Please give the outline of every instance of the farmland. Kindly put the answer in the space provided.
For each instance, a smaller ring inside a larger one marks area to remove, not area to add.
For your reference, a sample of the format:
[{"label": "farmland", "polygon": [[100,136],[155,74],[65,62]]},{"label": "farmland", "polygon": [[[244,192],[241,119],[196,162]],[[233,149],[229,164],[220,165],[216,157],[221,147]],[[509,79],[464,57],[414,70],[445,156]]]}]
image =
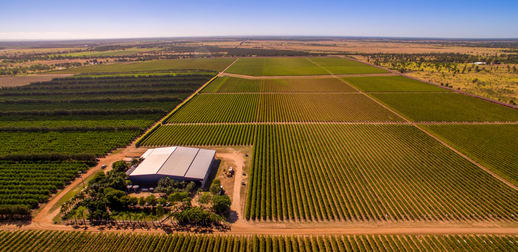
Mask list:
[{"label": "farmland", "polygon": [[426,127],[455,146],[466,154],[474,158],[481,163],[485,164],[494,171],[518,186],[518,150],[516,144],[518,137],[518,125],[428,125]]},{"label": "farmland", "polygon": [[154,132],[152,134],[145,138],[141,145],[148,146],[188,145],[186,146],[197,145],[224,146],[245,145],[253,145],[256,133],[256,125],[180,125],[165,125],[160,127]]},{"label": "farmland", "polygon": [[315,79],[276,79],[254,80],[244,79],[229,77],[221,77],[212,83],[202,92],[209,93],[231,93],[254,92],[269,92],[273,93],[296,92],[356,92],[354,89],[335,78]]},{"label": "farmland", "polygon": [[[0,103],[2,107],[0,114],[0,140],[2,144],[0,148],[1,170],[4,172],[0,183],[0,206],[37,208],[38,204],[46,202],[49,195],[79,175],[78,171],[84,171],[95,162],[95,157],[101,157],[113,150],[127,145],[154,122],[171,110],[191,93],[212,77],[212,74],[198,73],[182,73],[123,75],[102,75],[76,76],[35,83],[25,86],[0,90]],[[15,169],[21,176],[14,178],[11,174]],[[27,218],[26,213],[16,218]]]},{"label": "farmland", "polygon": [[311,61],[317,65],[325,69],[333,74],[366,74],[383,73],[387,73],[387,71],[379,68],[373,67],[369,65],[344,58],[328,57],[318,57],[316,58],[311,58]]},{"label": "farmland", "polygon": [[324,75],[328,74],[325,70],[312,63],[306,58],[302,57],[292,58],[241,58],[228,69],[227,72],[231,73],[256,76],[279,76],[302,75]]},{"label": "farmland", "polygon": [[301,94],[288,95],[282,94],[209,94],[198,95],[183,108],[171,117],[167,122],[255,122],[293,122],[316,121],[400,121],[401,119],[364,96],[360,94]]},{"label": "farmland", "polygon": [[123,64],[125,63],[118,63],[107,65],[101,65],[87,66],[60,71],[58,73],[80,73],[84,74],[93,73],[110,73],[133,72],[165,71],[178,70],[200,70],[217,72],[222,70],[236,59],[230,58],[193,58],[191,59],[156,60],[151,61]]},{"label": "farmland", "polygon": [[[255,221],[342,222],[469,222],[515,222],[518,209],[517,192],[420,130],[349,86],[349,82],[412,119],[424,121],[513,121],[518,113],[512,109],[399,76],[370,77],[345,77],[346,83],[320,79],[276,79],[253,80],[223,77],[216,80],[168,119],[166,123],[145,138],[140,144],[147,146],[192,145],[234,146],[253,145],[254,151],[244,218]],[[511,156],[511,151],[503,156]]]},{"label": "farmland", "polygon": [[[366,221],[371,220],[413,221],[478,220],[500,219],[516,221],[513,213],[518,210],[518,202],[512,199],[518,197],[518,192],[512,190],[413,127],[407,126],[346,126],[342,125],[294,126],[262,126],[258,131],[254,157],[254,168],[251,178],[252,187],[249,191],[246,218],[269,220],[273,219]],[[377,143],[378,139],[384,139],[383,143]],[[480,188],[480,183],[486,186]]]},{"label": "farmland", "polygon": [[59,189],[63,188],[68,182],[77,176],[78,172],[86,171],[89,166],[82,162],[72,162],[68,161],[64,162],[59,161],[49,162],[48,161],[40,162],[0,161],[0,205],[28,205],[34,208],[40,203],[45,202],[51,193],[55,193]]},{"label": "farmland", "polygon": [[[505,139],[516,139],[516,125],[469,125],[465,122],[485,122],[518,121],[518,111],[401,76],[380,76],[386,71],[342,58],[307,57],[287,58],[239,58],[227,71],[258,76],[241,78],[220,74],[193,96],[188,96],[215,75],[205,72],[222,69],[224,58],[211,61],[185,61],[185,71],[173,72],[169,69],[150,73],[140,72],[137,68],[107,65],[98,74],[79,68],[81,75],[0,91],[0,102],[4,109],[0,113],[0,139],[4,144],[0,149],[0,168],[7,175],[0,177],[0,205],[36,207],[88,167],[92,157],[101,157],[115,148],[125,146],[166,113],[171,113],[136,142],[136,146],[150,147],[167,146],[201,146],[233,149],[248,148],[250,152],[219,155],[243,159],[246,167],[237,173],[243,177],[226,184],[224,190],[239,188],[235,222],[228,223],[230,233],[235,226],[242,232],[258,229],[257,233],[284,232],[278,225],[299,225],[308,231],[315,225],[371,226],[382,225],[429,227],[447,226],[444,234],[425,235],[409,234],[393,235],[293,236],[167,235],[127,234],[116,231],[104,233],[39,231],[0,232],[0,241],[13,251],[26,246],[36,250],[69,249],[127,250],[226,251],[301,251],[380,250],[384,251],[453,249],[479,250],[515,248],[516,235],[466,235],[446,234],[449,227],[502,226],[513,228],[518,221],[518,191],[460,154],[457,149],[502,177],[515,183],[516,149],[512,143],[501,144]],[[22,174],[34,174],[21,181],[13,175],[17,169]],[[359,74],[363,77],[348,77],[332,75]],[[299,75],[299,77],[270,77],[277,75]],[[191,65],[201,70],[191,70]]]},{"label": "farmland", "polygon": [[367,92],[403,92],[407,91],[416,92],[424,92],[428,91],[439,92],[447,92],[449,90],[438,87],[434,85],[428,84],[400,76],[388,76],[384,77],[344,77],[343,79],[355,86],[361,90]]},{"label": "farmland", "polygon": [[334,74],[349,74],[386,73],[387,71],[347,59],[343,58],[324,57],[318,58],[319,57],[308,58],[303,57],[291,58],[284,58],[241,58],[226,71],[230,73],[257,76],[290,76],[313,75],[328,75],[330,72]]},{"label": "farmland", "polygon": [[409,118],[415,121],[508,121],[518,121],[518,111],[510,108],[472,97],[455,93],[418,93],[414,94],[398,93],[373,93],[372,95],[381,101],[400,112]]},{"label": "farmland", "polygon": [[515,245],[518,241],[518,237],[511,235],[368,235],[300,236],[232,236],[210,235],[186,235],[182,234],[166,235],[124,234],[80,232],[36,231],[28,231],[8,232],[0,232],[1,250],[10,251],[25,250],[30,248],[34,251],[53,251],[57,250],[70,251],[133,251],[145,248],[145,251],[289,251],[397,251],[405,250],[434,251],[440,250],[445,251],[461,250],[466,251],[491,251],[495,250],[510,251],[515,250]]}]

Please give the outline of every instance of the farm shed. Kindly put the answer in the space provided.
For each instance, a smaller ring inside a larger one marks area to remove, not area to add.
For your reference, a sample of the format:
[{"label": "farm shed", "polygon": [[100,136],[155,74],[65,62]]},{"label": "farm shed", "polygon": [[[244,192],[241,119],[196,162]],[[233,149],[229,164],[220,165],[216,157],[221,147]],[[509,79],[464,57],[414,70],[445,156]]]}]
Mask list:
[{"label": "farm shed", "polygon": [[129,178],[134,184],[152,185],[156,185],[161,178],[168,177],[176,180],[185,181],[193,181],[200,182],[203,187],[208,178],[214,163],[215,154],[215,150],[201,149],[197,148],[181,147],[173,146],[175,147],[169,147],[150,149],[145,152],[140,158],[144,160],[136,167],[128,171]]}]

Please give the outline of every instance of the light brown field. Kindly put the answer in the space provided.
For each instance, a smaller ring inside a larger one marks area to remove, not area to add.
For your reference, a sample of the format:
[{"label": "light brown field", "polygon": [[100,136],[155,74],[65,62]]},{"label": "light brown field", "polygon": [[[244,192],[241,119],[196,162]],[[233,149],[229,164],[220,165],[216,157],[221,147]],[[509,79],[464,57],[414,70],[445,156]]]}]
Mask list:
[{"label": "light brown field", "polygon": [[407,41],[403,42],[391,41],[375,41],[367,40],[363,41],[355,40],[338,40],[316,41],[273,40],[248,40],[244,41],[205,42],[200,44],[206,45],[217,46],[229,48],[251,48],[274,49],[302,51],[313,52],[317,53],[321,52],[352,53],[439,53],[461,53],[477,55],[488,54],[493,54],[502,52],[503,48],[492,48],[461,46],[455,46],[444,43],[425,43],[422,41]]},{"label": "light brown field", "polygon": [[0,76],[0,88],[3,87],[13,87],[27,85],[31,83],[36,82],[48,81],[54,78],[58,78],[72,76],[72,74],[39,74],[37,75],[30,75],[8,76]]}]

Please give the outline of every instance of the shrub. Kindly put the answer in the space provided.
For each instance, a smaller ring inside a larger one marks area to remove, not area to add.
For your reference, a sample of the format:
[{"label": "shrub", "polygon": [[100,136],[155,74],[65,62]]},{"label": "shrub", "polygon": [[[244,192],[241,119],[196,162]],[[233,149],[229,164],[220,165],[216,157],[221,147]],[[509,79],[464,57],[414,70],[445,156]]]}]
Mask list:
[{"label": "shrub", "polygon": [[230,198],[226,195],[215,195],[213,198],[213,208],[214,212],[221,215],[224,214],[228,213],[229,209],[230,211],[231,202]]}]

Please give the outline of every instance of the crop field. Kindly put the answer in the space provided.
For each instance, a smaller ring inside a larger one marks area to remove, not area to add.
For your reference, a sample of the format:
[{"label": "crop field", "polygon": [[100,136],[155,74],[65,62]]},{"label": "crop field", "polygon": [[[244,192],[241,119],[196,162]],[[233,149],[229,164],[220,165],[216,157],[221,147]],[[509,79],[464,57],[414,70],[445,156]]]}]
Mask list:
[{"label": "crop field", "polygon": [[221,77],[216,80],[206,87],[202,92],[209,93],[231,93],[254,92],[265,92],[272,93],[277,92],[281,93],[286,92],[356,92],[356,90],[335,78],[315,79],[273,79],[253,80],[229,77]]},{"label": "crop field", "polygon": [[170,122],[252,122],[256,120],[259,101],[260,96],[253,94],[244,94],[240,95],[226,94],[219,94],[215,95],[209,94],[204,94],[202,95],[198,95],[190,101],[180,110],[167,120]]},{"label": "crop field", "polygon": [[35,153],[42,154],[58,153],[59,154],[92,154],[97,156],[101,156],[113,149],[127,145],[130,140],[138,136],[142,132],[138,130],[106,131],[90,130],[92,131],[78,132],[71,131],[69,132],[57,132],[53,131],[45,132],[0,132],[0,140],[2,144],[0,147],[0,157],[10,154],[22,154],[26,155]]},{"label": "crop field", "polygon": [[427,125],[426,127],[444,139],[469,156],[491,169],[498,174],[517,185],[518,185],[518,125]]},{"label": "crop field", "polygon": [[518,110],[513,109],[486,101],[477,98],[455,93],[385,93],[372,93],[372,95],[386,104],[395,109],[414,121],[518,121]]},{"label": "crop field", "polygon": [[514,251],[518,242],[518,237],[514,235],[359,235],[295,236],[269,236],[195,235],[178,234],[170,235],[98,233],[70,231],[0,231],[0,251],[23,251],[27,250],[38,251],[139,251],[145,247],[145,251],[186,251],[193,252],[200,251],[217,252],[232,251],[236,252],[245,251],[269,251],[273,252],[284,251],[302,252],[319,251],[454,251]]},{"label": "crop field", "polygon": [[250,178],[251,188],[248,192],[246,211],[246,218],[265,220],[333,220],[356,221],[434,221],[463,220],[467,221],[504,220],[516,221],[518,208],[518,192],[510,188],[440,144],[412,126],[334,125],[270,125],[259,126],[255,149],[253,170]]},{"label": "crop field", "polygon": [[226,72],[230,73],[247,75],[258,76],[289,76],[312,75],[325,75],[329,74],[326,70],[314,64],[305,57],[298,57],[290,58],[286,57],[264,58],[239,58]]},{"label": "crop field", "polygon": [[168,120],[169,123],[223,122],[298,122],[323,121],[402,121],[399,117],[380,106],[362,94],[300,94],[203,94],[197,96]]},{"label": "crop field", "polygon": [[61,188],[69,181],[76,177],[79,172],[88,170],[88,166],[81,162],[28,162],[0,161],[0,205],[28,205],[34,208],[40,203],[45,202],[48,198],[50,194]]},{"label": "crop field", "polygon": [[94,73],[109,73],[132,72],[168,71],[175,70],[201,70],[218,72],[223,70],[235,60],[234,58],[192,58],[190,59],[181,59],[157,60],[127,64],[121,63],[88,66],[76,68],[73,68],[61,71],[57,71],[57,73],[73,73],[77,74],[79,73],[83,74]]},{"label": "crop field", "polygon": [[186,146],[199,145],[224,146],[245,145],[251,145],[254,143],[256,132],[256,125],[182,125],[164,125],[160,127],[142,141],[141,145],[146,146],[161,146],[182,145]]},{"label": "crop field", "polygon": [[330,57],[315,57],[309,59],[317,65],[326,69],[330,72],[334,74],[364,74],[383,73],[387,73],[388,71],[378,68],[362,63],[344,58]]},{"label": "crop field", "polygon": [[230,73],[257,76],[290,76],[313,75],[328,75],[330,72],[334,74],[361,74],[382,73],[386,73],[387,71],[365,64],[343,58],[329,57],[313,57],[309,58],[303,57],[285,58],[279,57],[277,58],[239,58],[237,62],[232,65],[226,72]]},{"label": "crop field", "polygon": [[[0,185],[0,207],[20,205],[31,208],[37,207],[39,203],[45,202],[50,193],[54,192],[76,176],[79,170],[85,170],[95,157],[100,157],[117,148],[126,146],[157,120],[163,116],[213,76],[206,74],[194,74],[145,75],[131,76],[89,76],[71,77],[36,83],[25,86],[0,90],[0,142],[0,159],[1,169],[7,171],[18,170],[25,175],[10,179],[4,176]],[[57,163],[58,160],[79,160],[68,163]]]},{"label": "crop field", "polygon": [[441,92],[450,92],[446,89],[444,89],[434,85],[428,84],[415,80],[401,76],[387,76],[379,77],[344,77],[343,79],[349,83],[355,86],[361,90],[367,92],[402,92],[406,91],[417,92],[424,92],[428,91]]},{"label": "crop field", "polygon": [[143,146],[188,145],[254,145],[254,158],[246,207],[246,218],[254,220],[345,221],[516,221],[518,208],[518,193],[412,126],[404,125],[321,125],[168,125],[160,127],[143,141]]}]

